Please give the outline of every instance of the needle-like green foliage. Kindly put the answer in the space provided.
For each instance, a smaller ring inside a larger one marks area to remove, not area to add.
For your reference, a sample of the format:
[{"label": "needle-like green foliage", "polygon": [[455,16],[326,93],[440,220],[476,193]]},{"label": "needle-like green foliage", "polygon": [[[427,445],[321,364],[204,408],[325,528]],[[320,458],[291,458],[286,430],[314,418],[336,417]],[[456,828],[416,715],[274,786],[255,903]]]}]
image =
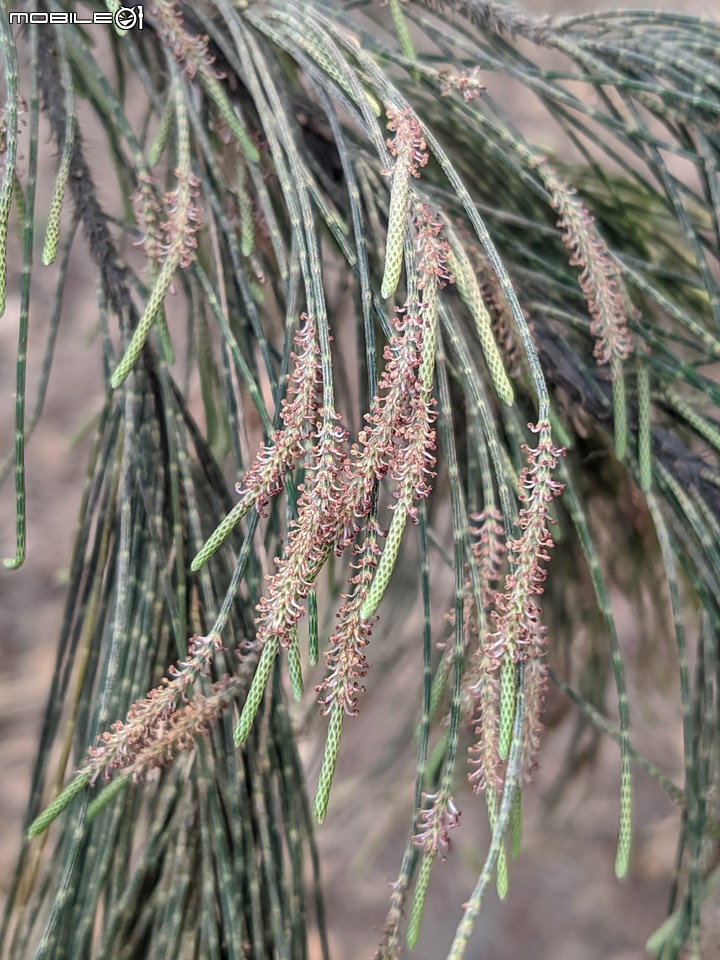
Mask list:
[{"label": "needle-like green foliage", "polygon": [[[538,20],[499,0],[206,0],[155,0],[145,5],[142,29],[121,30],[37,24],[38,15],[75,11],[75,4],[38,1],[0,23],[3,89],[0,189],[0,313],[18,328],[15,436],[0,477],[15,469],[16,538],[5,549],[7,576],[26,559],[25,447],[39,419],[63,313],[63,285],[79,226],[97,278],[97,342],[80,363],[98,363],[108,385],[88,463],[52,686],[38,745],[21,851],[0,936],[3,957],[307,958],[311,926],[328,957],[313,831],[335,804],[353,802],[332,788],[343,757],[343,737],[372,683],[384,727],[418,727],[418,752],[407,840],[376,959],[390,960],[423,939],[423,911],[441,853],[459,835],[458,795],[485,812],[492,840],[446,957],[463,958],[492,878],[502,899],[510,892],[522,834],[521,798],[542,755],[543,707],[550,679],[620,749],[616,874],[633,878],[633,762],[649,772],[683,809],[676,882],[668,919],[647,944],[663,960],[703,951],[701,906],[717,882],[706,847],[718,834],[718,629],[720,625],[720,290],[720,26],[706,19],[637,11]],[[683,726],[685,782],[677,786],[633,749],[630,682],[615,601],[636,603],[649,587],[677,650],[679,696],[667,702]],[[37,401],[26,419],[26,355],[41,271],[52,271],[55,288]],[[303,771],[295,745],[296,704],[319,694],[318,748]],[[55,163],[42,262],[35,258],[39,164]],[[393,619],[393,599],[415,605],[422,628],[405,645]],[[422,689],[405,689],[393,665],[407,657],[422,670]],[[599,616],[590,642],[578,643],[580,612],[593,605]],[[388,668],[376,672],[367,648],[378,638]],[[538,121],[526,129],[509,112],[518,103]],[[447,564],[454,588],[446,594],[434,582]],[[111,217],[99,198],[98,183],[121,211]],[[237,499],[230,495],[226,467],[237,474]],[[43,113],[53,142],[39,136]]]}]

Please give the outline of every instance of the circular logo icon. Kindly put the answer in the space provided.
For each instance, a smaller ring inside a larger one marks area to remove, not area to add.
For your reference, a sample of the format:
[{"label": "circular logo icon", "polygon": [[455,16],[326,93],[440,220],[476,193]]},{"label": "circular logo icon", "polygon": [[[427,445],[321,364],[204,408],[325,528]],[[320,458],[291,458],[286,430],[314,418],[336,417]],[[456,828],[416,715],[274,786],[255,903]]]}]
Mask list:
[{"label": "circular logo icon", "polygon": [[132,29],[137,25],[138,19],[137,9],[134,7],[119,7],[114,14],[114,21],[117,28],[124,30],[128,30]]}]

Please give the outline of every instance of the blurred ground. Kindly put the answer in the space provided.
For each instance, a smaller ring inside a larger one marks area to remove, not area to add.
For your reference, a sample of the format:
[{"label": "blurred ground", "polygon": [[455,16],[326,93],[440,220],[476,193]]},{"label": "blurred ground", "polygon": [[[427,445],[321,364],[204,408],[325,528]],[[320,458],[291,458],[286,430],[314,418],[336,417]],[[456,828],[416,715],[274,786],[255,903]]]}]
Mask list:
[{"label": "blurred ground", "polygon": [[[502,906],[490,892],[467,960],[640,960],[645,940],[664,918],[680,816],[648,777],[636,771],[636,831],[630,877],[620,885],[613,874],[618,808],[618,750],[605,742],[595,765],[567,789],[552,812],[544,801],[557,776],[576,721],[571,711],[548,736],[536,787],[525,795],[525,850],[511,868],[509,897]],[[0,664],[0,891],[2,897],[16,851],[34,746],[48,689],[63,601],[63,579],[70,554],[87,455],[87,439],[68,443],[98,407],[102,391],[96,349],[88,343],[96,322],[87,252],[82,240],[76,246],[68,277],[63,319],[43,417],[27,452],[28,560],[18,572],[0,571],[3,655]],[[341,780],[333,794],[329,816],[319,832],[334,960],[368,957],[378,942],[392,880],[398,869],[411,802],[395,785],[409,783],[411,747],[377,775]],[[444,955],[485,853],[485,817],[479,802],[469,794],[458,797],[463,819],[451,857],[435,868],[417,960],[435,960]],[[397,732],[388,719],[407,715],[395,692],[405,688],[414,697],[417,675],[369,689],[361,718],[347,725],[339,771],[341,778],[366,767],[366,759],[384,743],[390,757]],[[634,745],[681,783],[680,714],[672,701],[645,699],[636,711]],[[10,271],[8,308],[0,327],[0,457],[12,447],[18,277],[17,263]],[[39,285],[34,296],[28,359],[29,410],[36,394],[55,273],[49,269],[47,285]],[[14,542],[14,500],[11,480],[0,495],[0,551],[11,556]],[[718,2],[635,2],[631,6],[658,7],[718,16]],[[538,13],[579,12],[581,5],[570,0],[527,0],[525,6]],[[620,640],[632,666],[639,644],[634,623],[626,616]],[[41,181],[38,210],[46,210],[52,175]],[[85,133],[89,159],[102,141],[91,129]],[[313,755],[312,744],[302,743],[305,754]],[[404,636],[415,626],[405,623]]]}]

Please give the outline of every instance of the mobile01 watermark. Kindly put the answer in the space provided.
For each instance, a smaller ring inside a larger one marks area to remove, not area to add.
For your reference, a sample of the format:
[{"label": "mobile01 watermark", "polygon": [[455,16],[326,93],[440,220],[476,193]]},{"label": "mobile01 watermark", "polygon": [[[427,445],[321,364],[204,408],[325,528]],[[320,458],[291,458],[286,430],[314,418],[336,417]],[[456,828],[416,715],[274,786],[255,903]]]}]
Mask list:
[{"label": "mobile01 watermark", "polygon": [[80,13],[72,11],[49,11],[43,12],[9,11],[9,20],[10,24],[38,26],[51,24],[56,25],[72,24],[77,25],[114,25],[118,30],[126,31],[143,28],[143,5],[139,4],[132,6],[120,6],[114,12],[104,11],[94,11],[86,13]]}]

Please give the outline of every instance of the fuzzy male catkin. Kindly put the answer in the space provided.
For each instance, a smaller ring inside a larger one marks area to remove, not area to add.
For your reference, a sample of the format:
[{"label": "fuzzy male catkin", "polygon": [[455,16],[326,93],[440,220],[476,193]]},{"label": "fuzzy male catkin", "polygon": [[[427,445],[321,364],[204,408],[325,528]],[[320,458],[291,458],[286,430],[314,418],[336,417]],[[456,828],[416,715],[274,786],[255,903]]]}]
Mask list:
[{"label": "fuzzy male catkin", "polygon": [[318,396],[321,382],[320,365],[320,353],[315,322],[303,314],[302,323],[295,336],[295,351],[290,355],[294,366],[288,377],[287,397],[282,401],[280,415],[283,425],[261,449],[243,479],[236,487],[241,499],[221,522],[194,558],[191,565],[193,571],[198,571],[228,537],[243,517],[253,507],[261,513],[270,500],[284,489],[286,474],[304,454],[306,440],[311,432],[319,405]]}]

